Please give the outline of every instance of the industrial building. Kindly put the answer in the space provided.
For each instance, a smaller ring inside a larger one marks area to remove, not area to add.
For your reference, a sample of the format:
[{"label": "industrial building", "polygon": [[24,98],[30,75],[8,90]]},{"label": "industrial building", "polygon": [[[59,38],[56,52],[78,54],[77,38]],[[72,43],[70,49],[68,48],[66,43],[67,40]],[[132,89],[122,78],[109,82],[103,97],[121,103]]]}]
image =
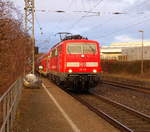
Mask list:
[{"label": "industrial building", "polygon": [[[113,60],[126,61],[141,60],[142,56],[142,42],[122,42],[118,43],[113,43],[109,46],[102,46],[101,49],[101,59],[108,60]],[[144,41],[143,44],[143,59],[146,60],[150,60],[150,41]]]}]

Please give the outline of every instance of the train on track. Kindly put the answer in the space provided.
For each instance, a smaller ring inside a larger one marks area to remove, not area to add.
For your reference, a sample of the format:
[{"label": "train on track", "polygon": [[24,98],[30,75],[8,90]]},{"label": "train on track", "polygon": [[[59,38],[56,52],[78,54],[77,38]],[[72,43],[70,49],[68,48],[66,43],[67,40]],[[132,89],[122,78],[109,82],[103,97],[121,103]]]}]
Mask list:
[{"label": "train on track", "polygon": [[36,66],[37,71],[41,74],[45,75],[46,76],[55,82],[59,85],[65,85],[65,87],[70,89],[73,90],[82,91],[86,91],[90,88],[95,87],[98,83],[101,77],[102,67],[101,69],[100,60],[100,51],[99,44],[97,41],[89,40],[79,35],[69,35],[71,36],[66,36],[63,40],[51,48],[49,52],[41,57],[37,59]]}]

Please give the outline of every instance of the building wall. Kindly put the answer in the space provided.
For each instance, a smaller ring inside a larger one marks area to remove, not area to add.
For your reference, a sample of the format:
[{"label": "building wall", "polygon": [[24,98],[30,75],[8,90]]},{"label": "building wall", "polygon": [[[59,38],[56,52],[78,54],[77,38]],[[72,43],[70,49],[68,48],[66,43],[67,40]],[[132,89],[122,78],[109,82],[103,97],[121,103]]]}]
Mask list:
[{"label": "building wall", "polygon": [[[115,60],[124,61],[141,60],[141,53],[142,47],[141,49],[142,43],[140,42],[121,42],[117,43],[113,43],[109,46],[105,46],[101,47],[101,59],[112,60],[117,59]],[[150,41],[145,41],[143,42],[144,48],[143,56],[144,58],[142,59],[149,60],[150,60]]]},{"label": "building wall", "polygon": [[[122,50],[122,54],[123,56],[127,56],[128,57],[128,61],[139,60],[141,60],[142,58],[142,48],[140,47],[132,47],[130,48],[125,48]],[[146,46],[148,47],[144,47],[143,50],[143,59],[145,60],[150,60],[150,46]]]},{"label": "building wall", "polygon": [[111,53],[107,54],[101,54],[101,59],[108,60],[118,60],[118,57],[122,55],[121,53]]},{"label": "building wall", "polygon": [[107,46],[103,46],[105,47],[102,47],[100,51],[101,51],[101,59],[108,60],[118,60],[118,56],[122,55],[122,49],[120,48],[116,48],[115,46],[115,48]]}]

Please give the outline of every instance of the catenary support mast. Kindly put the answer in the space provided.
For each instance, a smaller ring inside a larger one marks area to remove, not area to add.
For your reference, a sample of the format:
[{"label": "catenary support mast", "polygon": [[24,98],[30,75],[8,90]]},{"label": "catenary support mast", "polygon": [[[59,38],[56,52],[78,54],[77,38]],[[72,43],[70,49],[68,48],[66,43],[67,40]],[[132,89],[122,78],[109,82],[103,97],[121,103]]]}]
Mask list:
[{"label": "catenary support mast", "polygon": [[25,4],[25,9],[24,7],[25,11],[25,31],[31,34],[32,40],[32,45],[33,43],[32,50],[32,73],[34,74],[35,67],[34,62],[34,57],[35,59],[34,55],[35,51],[34,52],[35,43],[34,28],[35,14],[35,5],[34,0],[24,0]]}]

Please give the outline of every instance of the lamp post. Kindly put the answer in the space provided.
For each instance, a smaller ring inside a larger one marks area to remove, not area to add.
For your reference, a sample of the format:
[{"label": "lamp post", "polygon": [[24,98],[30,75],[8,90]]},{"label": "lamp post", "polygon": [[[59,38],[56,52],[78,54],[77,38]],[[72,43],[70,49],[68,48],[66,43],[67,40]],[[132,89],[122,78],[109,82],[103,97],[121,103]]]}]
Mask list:
[{"label": "lamp post", "polygon": [[142,30],[140,30],[138,31],[142,33],[142,41],[141,54],[141,74],[143,74],[143,43],[144,35],[144,31]]}]

